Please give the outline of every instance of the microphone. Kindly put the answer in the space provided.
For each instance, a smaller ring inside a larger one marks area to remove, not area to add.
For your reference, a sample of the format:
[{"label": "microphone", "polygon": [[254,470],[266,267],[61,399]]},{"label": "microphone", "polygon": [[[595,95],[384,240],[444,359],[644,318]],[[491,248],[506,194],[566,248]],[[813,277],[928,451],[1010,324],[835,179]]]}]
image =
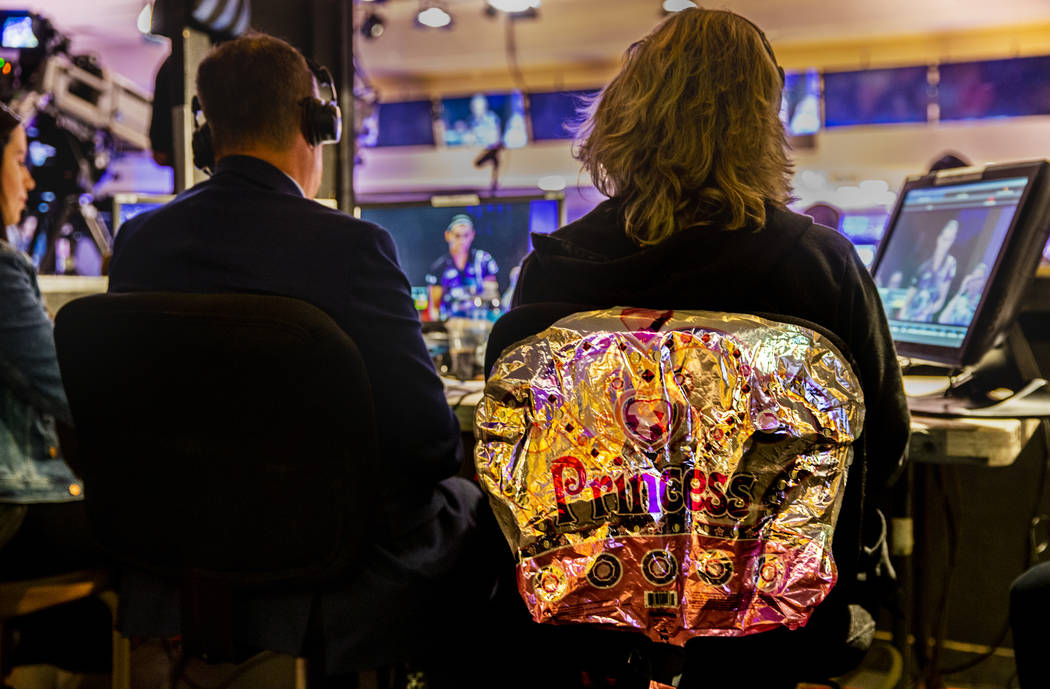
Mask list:
[{"label": "microphone", "polygon": [[499,160],[499,154],[504,148],[502,140],[489,146],[480,154],[474,159],[474,167],[481,167],[486,164],[491,163],[498,166]]}]

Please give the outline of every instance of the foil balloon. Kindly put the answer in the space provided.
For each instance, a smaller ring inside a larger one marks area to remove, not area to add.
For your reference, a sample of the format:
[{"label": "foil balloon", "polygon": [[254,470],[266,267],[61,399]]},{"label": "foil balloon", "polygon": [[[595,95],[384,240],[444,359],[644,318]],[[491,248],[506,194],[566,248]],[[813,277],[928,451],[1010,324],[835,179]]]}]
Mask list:
[{"label": "foil balloon", "polygon": [[695,311],[660,312],[618,308],[574,314],[501,353],[476,412],[475,466],[509,544],[519,554],[518,583],[521,594],[537,622],[598,624],[639,629],[655,640],[680,644],[697,635],[738,636],[774,628],[802,626],[837,581],[830,547],[855,440],[863,425],[864,408],[860,383],[844,355],[817,329],[748,315]]}]

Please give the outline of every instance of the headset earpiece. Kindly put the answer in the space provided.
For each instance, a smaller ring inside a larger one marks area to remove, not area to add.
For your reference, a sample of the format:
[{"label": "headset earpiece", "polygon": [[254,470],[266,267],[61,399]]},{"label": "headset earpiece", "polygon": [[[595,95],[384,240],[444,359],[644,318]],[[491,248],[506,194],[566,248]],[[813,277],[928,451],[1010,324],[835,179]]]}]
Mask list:
[{"label": "headset earpiece", "polygon": [[341,137],[342,129],[342,122],[341,111],[338,105],[338,98],[333,78],[328,70],[311,59],[305,59],[317,82],[318,87],[327,86],[331,92],[331,99],[326,101],[319,98],[308,98],[303,100],[303,121],[302,126],[304,137],[310,145],[315,146],[330,143],[338,143]]},{"label": "headset earpiece", "polygon": [[315,146],[330,143],[336,143],[340,140],[342,127],[341,111],[334,101],[325,101],[315,98],[309,98],[303,100],[303,131],[304,137],[310,145]]},{"label": "headset earpiece", "polygon": [[194,166],[210,175],[215,165],[215,159],[210,128],[207,122],[201,122],[202,108],[198,97],[194,94],[191,104],[191,114],[194,124],[194,129],[191,140],[191,146]]}]

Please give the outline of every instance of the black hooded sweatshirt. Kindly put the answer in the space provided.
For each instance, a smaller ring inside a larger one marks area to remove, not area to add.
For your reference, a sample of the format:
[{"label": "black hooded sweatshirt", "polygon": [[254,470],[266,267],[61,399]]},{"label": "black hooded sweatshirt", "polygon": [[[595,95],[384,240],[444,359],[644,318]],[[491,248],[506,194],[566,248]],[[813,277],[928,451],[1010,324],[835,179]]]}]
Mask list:
[{"label": "black hooded sweatshirt", "polygon": [[626,236],[623,208],[616,199],[609,199],[582,218],[549,235],[533,234],[534,251],[525,258],[511,305],[551,302],[586,304],[598,308],[622,306],[662,309],[688,309],[784,316],[810,322],[838,337],[852,356],[863,390],[866,409],[865,425],[850,474],[833,546],[842,584],[858,566],[860,525],[866,523],[864,541],[870,546],[875,529],[873,508],[900,466],[909,434],[909,414],[889,328],[873,280],[848,240],[833,230],[813,223],[811,218],[768,204],[766,226],[758,230],[727,230],[711,225],[680,230],[658,245],[641,247]]}]

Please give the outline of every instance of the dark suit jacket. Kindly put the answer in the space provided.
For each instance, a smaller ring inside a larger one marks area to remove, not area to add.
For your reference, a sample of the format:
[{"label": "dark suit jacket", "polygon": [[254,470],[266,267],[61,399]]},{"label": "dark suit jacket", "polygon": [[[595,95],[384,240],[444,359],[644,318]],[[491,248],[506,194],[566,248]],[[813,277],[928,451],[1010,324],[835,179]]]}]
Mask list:
[{"label": "dark suit jacket", "polygon": [[[392,534],[374,547],[363,573],[344,590],[325,594],[321,611],[328,638],[326,662],[333,673],[394,660],[418,610],[424,609],[418,599],[433,595],[456,596],[452,590],[433,591],[458,561],[472,532],[481,496],[476,486],[451,477],[458,468],[459,430],[421,336],[420,326],[391,236],[383,229],[306,199],[296,184],[280,170],[254,157],[232,156],[221,159],[212,178],[183,193],[167,205],[135,217],[119,228],[110,270],[111,292],[154,291],[268,293],[300,298],[324,310],[356,343],[367,367],[372,388],[385,481],[384,514],[377,515]],[[307,624],[309,597],[291,595],[258,600],[248,615],[254,620],[244,641],[280,651],[297,652]],[[130,633],[178,634],[173,592],[144,574],[127,587],[124,626]]]}]

